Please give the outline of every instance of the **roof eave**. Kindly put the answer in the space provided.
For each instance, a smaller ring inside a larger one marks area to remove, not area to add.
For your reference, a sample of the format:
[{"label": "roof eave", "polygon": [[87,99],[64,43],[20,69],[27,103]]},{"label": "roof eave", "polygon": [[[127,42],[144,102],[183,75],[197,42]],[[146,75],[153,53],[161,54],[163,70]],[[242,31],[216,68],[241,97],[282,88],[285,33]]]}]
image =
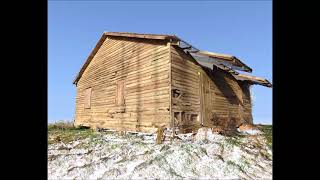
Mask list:
[{"label": "roof eave", "polygon": [[239,81],[247,82],[251,84],[256,84],[271,88],[272,86],[272,84],[266,79],[254,76],[247,75],[241,74],[237,74],[239,75],[234,75],[235,78]]},{"label": "roof eave", "polygon": [[170,39],[178,41],[181,39],[174,35],[166,35],[150,34],[142,34],[134,33],[118,32],[104,32],[105,35],[110,36],[127,37],[135,38],[150,39],[166,40],[170,40]]},{"label": "roof eave", "polygon": [[105,33],[103,33],[98,42],[87,58],[80,71],[77,75],[73,82],[73,84],[75,84],[76,85],[78,81],[82,75],[82,74],[95,55],[97,52],[99,48],[100,48],[107,36]]},{"label": "roof eave", "polygon": [[237,70],[240,70],[246,72],[252,73],[252,69],[244,63],[241,60],[234,56],[225,54],[215,53],[207,51],[198,51],[197,54],[199,54],[207,56],[218,59],[218,60],[222,61],[226,61],[226,63],[229,63],[236,67],[241,68]]}]

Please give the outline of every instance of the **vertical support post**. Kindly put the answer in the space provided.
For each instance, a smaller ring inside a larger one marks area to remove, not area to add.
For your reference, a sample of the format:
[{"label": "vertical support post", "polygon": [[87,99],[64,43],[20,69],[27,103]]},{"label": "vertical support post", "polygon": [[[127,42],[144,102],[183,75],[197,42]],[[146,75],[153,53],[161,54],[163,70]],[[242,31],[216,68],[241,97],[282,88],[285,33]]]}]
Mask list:
[{"label": "vertical support post", "polygon": [[171,38],[169,42],[167,42],[167,44],[169,55],[169,109],[171,125],[172,135],[171,140],[173,139],[175,131],[174,126],[174,120],[172,108],[172,63],[171,46],[172,41]]},{"label": "vertical support post", "polygon": [[200,90],[199,88],[200,102],[200,115],[201,125],[203,125],[204,117],[204,109],[203,111],[204,105],[204,99],[203,84],[203,79],[202,81],[203,77],[201,76],[203,76],[201,72],[198,72],[199,80],[199,86]]}]

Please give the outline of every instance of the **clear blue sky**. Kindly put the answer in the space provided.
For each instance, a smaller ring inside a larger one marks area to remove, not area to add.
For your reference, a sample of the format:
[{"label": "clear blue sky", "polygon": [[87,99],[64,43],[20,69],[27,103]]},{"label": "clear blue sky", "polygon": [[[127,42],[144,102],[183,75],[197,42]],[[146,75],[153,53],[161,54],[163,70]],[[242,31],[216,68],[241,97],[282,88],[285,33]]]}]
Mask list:
[{"label": "clear blue sky", "polygon": [[[234,1],[178,2],[141,2],[83,1],[48,1],[48,122],[60,120],[72,120],[75,112],[75,104],[76,88],[72,83],[77,73],[104,31],[115,31],[144,33],[175,34],[196,47],[203,50],[234,55],[253,68],[253,75],[266,78],[272,82],[272,1]],[[254,123],[272,124],[272,89],[256,85],[252,89],[253,97],[253,111]]]}]

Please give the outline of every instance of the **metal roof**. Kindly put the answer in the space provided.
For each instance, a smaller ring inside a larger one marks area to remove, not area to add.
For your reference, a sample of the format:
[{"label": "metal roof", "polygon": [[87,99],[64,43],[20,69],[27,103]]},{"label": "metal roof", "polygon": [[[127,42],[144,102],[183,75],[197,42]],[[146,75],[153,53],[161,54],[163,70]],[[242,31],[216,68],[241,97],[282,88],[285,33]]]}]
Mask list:
[{"label": "metal roof", "polygon": [[222,54],[205,51],[199,51],[195,53],[197,54],[204,55],[210,57],[214,58],[214,59],[222,64],[223,64],[232,68],[235,69],[247,72],[252,72],[252,69],[249,67],[236,57],[231,55]]}]

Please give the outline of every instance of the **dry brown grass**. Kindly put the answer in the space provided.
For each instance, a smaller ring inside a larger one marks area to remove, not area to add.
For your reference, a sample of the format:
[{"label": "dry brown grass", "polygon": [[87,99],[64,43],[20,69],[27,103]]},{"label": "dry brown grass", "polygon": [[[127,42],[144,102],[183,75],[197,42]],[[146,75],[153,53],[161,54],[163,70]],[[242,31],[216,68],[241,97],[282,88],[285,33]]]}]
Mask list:
[{"label": "dry brown grass", "polygon": [[67,143],[75,140],[82,139],[89,137],[92,138],[96,136],[96,134],[93,130],[84,128],[76,128],[73,124],[72,122],[67,122],[59,121],[61,122],[51,123],[53,124],[48,124],[48,144],[51,144],[61,142]]},{"label": "dry brown grass", "polygon": [[56,129],[64,130],[69,129],[75,129],[75,127],[73,123],[74,122],[59,121],[51,124],[48,124],[48,131]]}]

